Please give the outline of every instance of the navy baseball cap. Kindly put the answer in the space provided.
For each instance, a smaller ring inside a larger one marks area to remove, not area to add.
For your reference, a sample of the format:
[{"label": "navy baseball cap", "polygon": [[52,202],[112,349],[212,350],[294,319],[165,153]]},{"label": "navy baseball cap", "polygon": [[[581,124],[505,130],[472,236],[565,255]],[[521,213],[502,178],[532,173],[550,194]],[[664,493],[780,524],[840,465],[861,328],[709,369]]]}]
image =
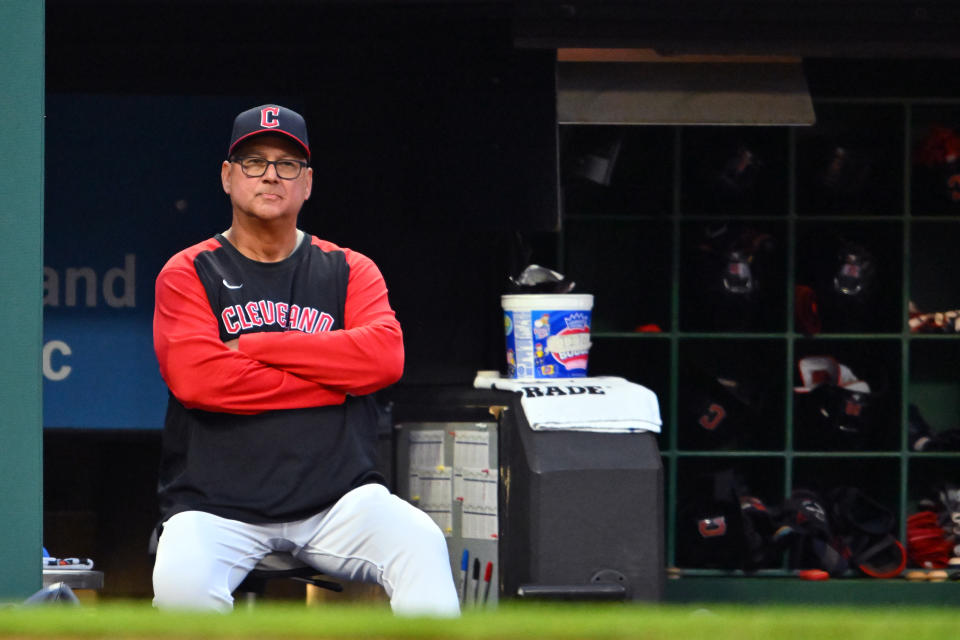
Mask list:
[{"label": "navy baseball cap", "polygon": [[229,158],[240,143],[257,135],[268,134],[286,136],[301,147],[309,161],[310,152],[305,121],[301,115],[290,109],[277,105],[263,105],[241,112],[235,119],[229,148],[227,156]]}]

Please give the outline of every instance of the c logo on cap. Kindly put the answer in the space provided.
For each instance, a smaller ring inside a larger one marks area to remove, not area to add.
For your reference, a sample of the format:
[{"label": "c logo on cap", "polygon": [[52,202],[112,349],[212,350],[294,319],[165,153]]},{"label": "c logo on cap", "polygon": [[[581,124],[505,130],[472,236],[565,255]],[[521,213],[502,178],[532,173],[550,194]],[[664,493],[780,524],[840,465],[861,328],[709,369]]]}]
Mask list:
[{"label": "c logo on cap", "polygon": [[260,126],[263,128],[274,128],[279,126],[278,116],[279,114],[279,107],[266,107],[261,110],[261,119]]},{"label": "c logo on cap", "polygon": [[697,523],[699,532],[702,538],[707,538],[723,536],[727,531],[727,526],[724,515],[700,519]]}]

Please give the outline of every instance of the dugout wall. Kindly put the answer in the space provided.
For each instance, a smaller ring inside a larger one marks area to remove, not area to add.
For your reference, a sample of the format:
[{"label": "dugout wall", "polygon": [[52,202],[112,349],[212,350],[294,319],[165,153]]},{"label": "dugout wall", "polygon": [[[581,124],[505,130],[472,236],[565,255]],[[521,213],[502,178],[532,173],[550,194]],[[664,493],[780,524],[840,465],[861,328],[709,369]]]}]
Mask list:
[{"label": "dugout wall", "polygon": [[0,516],[4,525],[0,528],[0,599],[21,598],[41,587],[41,525],[42,519],[40,349],[42,326],[41,295],[42,252],[44,51],[44,3],[32,0],[17,0],[0,3],[0,56],[5,62],[0,68],[0,120],[3,124],[0,151],[8,161],[0,176],[0,297],[4,301],[0,320],[0,352],[5,360],[0,370]]}]

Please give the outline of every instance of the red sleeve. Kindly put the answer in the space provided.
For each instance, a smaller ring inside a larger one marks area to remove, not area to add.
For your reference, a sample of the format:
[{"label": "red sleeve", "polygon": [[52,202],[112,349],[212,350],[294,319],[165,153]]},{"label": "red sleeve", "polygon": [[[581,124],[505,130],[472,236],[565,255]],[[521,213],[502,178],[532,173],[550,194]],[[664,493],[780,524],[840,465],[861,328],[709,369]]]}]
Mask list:
[{"label": "red sleeve", "polygon": [[154,320],[154,345],[162,376],[174,396],[188,408],[240,414],[251,414],[273,409],[290,409],[339,404],[345,400],[344,393],[326,388],[285,371],[269,366],[227,346],[220,340],[217,320],[210,307],[204,289],[191,265],[173,266],[167,265],[157,278]]},{"label": "red sleeve", "polygon": [[386,285],[378,268],[370,259],[356,252],[344,250],[349,264],[349,276],[344,314],[344,329],[310,334],[297,331],[253,333],[241,335],[240,350],[257,360],[330,388],[355,395],[370,393],[396,382],[403,374],[404,352],[401,328],[389,304]]}]

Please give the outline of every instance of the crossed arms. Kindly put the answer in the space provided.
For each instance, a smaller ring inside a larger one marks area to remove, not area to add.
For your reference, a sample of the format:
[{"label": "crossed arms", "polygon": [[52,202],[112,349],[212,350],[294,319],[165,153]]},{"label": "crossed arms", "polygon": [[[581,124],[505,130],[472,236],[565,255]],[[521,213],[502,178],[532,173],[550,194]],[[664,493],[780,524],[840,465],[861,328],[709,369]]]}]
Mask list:
[{"label": "crossed arms", "polygon": [[189,261],[166,266],[157,278],[154,320],[154,345],[162,376],[174,396],[187,408],[247,415],[275,409],[292,409],[339,404],[349,395],[363,395],[394,383],[402,376],[404,355],[401,328],[388,302],[386,286],[376,265],[362,254],[345,250],[350,268],[342,329],[311,334],[295,331],[243,334],[234,350],[220,340],[218,324],[203,287]]}]

